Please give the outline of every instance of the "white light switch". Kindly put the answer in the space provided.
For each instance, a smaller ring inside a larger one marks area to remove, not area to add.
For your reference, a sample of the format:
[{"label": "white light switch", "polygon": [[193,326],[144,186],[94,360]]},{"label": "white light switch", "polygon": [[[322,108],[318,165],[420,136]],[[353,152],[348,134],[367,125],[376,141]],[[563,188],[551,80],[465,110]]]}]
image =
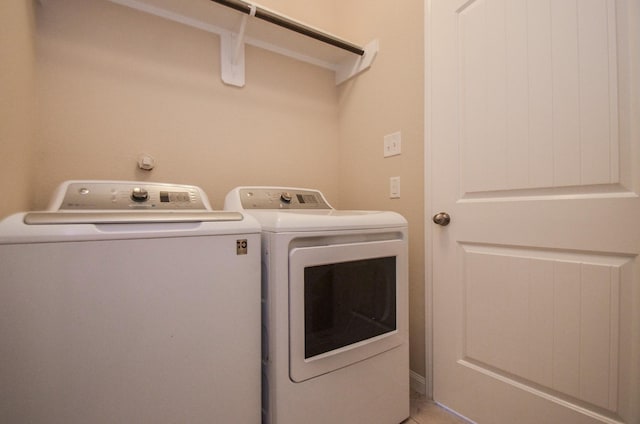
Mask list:
[{"label": "white light switch", "polygon": [[398,176],[396,177],[391,177],[390,180],[390,198],[394,199],[395,198],[400,198],[400,177]]},{"label": "white light switch", "polygon": [[400,131],[384,136],[384,157],[399,155],[401,154],[401,132]]}]

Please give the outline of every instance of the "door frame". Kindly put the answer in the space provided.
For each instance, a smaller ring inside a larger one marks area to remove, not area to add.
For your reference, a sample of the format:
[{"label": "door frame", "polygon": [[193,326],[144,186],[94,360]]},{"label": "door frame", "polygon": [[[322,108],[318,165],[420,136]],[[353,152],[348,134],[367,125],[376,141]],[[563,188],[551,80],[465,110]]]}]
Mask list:
[{"label": "door frame", "polygon": [[432,62],[430,54],[431,50],[431,5],[433,0],[424,0],[424,109],[424,176],[425,180],[424,207],[424,246],[425,256],[424,260],[425,272],[425,297],[424,301],[425,319],[425,392],[428,399],[433,399],[433,308],[432,302],[433,298],[433,245],[432,240],[433,228],[431,221],[432,195],[433,191],[432,187],[431,158],[431,86],[430,79]]}]

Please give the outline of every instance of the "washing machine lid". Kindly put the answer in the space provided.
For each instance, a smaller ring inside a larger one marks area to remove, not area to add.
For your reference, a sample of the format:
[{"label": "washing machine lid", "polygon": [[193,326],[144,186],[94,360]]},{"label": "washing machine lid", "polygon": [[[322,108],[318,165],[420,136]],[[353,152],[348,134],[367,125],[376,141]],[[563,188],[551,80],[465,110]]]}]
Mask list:
[{"label": "washing machine lid", "polygon": [[239,212],[213,211],[202,188],[188,185],[129,181],[85,180],[80,181],[66,181],[57,188],[47,210],[14,214],[0,221],[0,244],[42,242],[52,242],[171,237],[256,233],[260,232],[260,225],[254,219]]},{"label": "washing machine lid", "polygon": [[[212,211],[207,214],[214,220],[209,220],[196,217],[185,220],[175,220],[170,222],[149,220],[142,216],[147,214],[139,214],[136,220],[130,220],[126,222],[109,222],[100,220],[108,217],[97,213],[94,221],[88,212],[82,214],[59,212],[61,221],[54,223],[27,224],[29,220],[39,213],[19,213],[11,215],[0,221],[0,245],[7,244],[40,243],[90,241],[164,238],[206,236],[237,235],[260,233],[261,229],[260,225],[253,217],[243,214],[239,214],[239,219],[234,218],[229,221],[224,215],[222,219],[216,219],[216,215],[225,213]],[[44,218],[49,219],[49,212],[45,212]],[[157,217],[168,213],[162,211]],[[84,215],[76,218],[72,215]]]}]

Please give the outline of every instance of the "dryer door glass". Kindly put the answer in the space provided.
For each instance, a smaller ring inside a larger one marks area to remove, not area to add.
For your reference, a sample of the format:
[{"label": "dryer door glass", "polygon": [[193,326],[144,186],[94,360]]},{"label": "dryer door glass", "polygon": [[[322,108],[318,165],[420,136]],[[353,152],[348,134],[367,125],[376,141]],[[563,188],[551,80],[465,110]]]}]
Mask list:
[{"label": "dryer door glass", "polygon": [[306,267],[304,271],[305,359],[396,330],[396,257],[385,257],[323,265]]},{"label": "dryer door glass", "polygon": [[401,345],[406,337],[406,320],[402,318],[406,315],[407,259],[406,239],[392,239],[368,242],[295,247],[289,251],[289,296],[290,376],[293,381],[300,382],[366,359]]}]

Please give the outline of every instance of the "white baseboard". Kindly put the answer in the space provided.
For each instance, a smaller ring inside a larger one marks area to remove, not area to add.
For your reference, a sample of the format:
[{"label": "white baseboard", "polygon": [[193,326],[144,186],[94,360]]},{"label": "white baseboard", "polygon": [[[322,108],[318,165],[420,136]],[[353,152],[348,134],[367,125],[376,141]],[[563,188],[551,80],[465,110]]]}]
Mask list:
[{"label": "white baseboard", "polygon": [[425,377],[424,377],[419,374],[415,372],[410,370],[410,389],[424,395],[426,394],[426,381]]}]

